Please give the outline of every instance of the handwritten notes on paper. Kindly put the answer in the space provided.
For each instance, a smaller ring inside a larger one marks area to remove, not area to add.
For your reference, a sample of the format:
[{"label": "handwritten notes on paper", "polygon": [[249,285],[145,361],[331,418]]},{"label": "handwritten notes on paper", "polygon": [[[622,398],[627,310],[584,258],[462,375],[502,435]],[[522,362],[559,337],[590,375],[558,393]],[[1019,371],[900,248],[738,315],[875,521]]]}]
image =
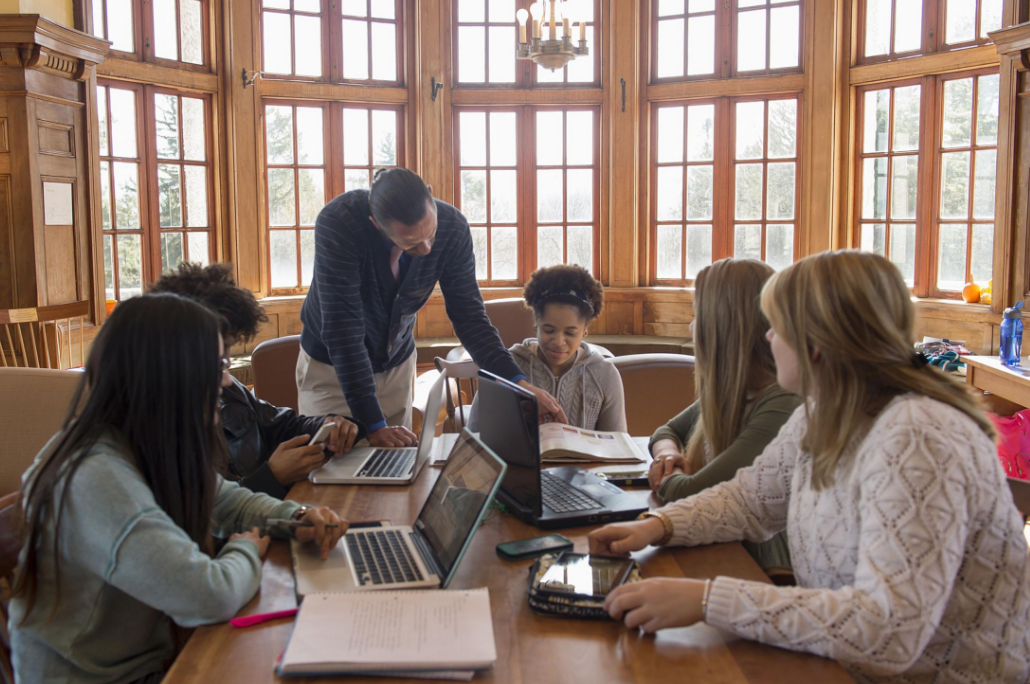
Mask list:
[{"label": "handwritten notes on paper", "polygon": [[72,192],[73,186],[70,182],[63,182],[43,181],[44,225],[65,226],[74,224]]}]

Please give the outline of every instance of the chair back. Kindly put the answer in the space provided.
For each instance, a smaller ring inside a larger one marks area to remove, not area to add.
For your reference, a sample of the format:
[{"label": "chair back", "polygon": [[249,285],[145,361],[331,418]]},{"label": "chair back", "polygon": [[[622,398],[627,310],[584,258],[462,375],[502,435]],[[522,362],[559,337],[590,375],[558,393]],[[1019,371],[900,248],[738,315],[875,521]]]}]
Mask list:
[{"label": "chair back", "polygon": [[19,492],[13,492],[0,498],[0,679],[6,684],[14,684],[13,667],[11,661],[11,645],[8,627],[8,601],[13,583],[14,572],[17,565],[21,546],[20,527],[21,522]]},{"label": "chair back", "polygon": [[0,461],[0,495],[19,490],[21,483],[21,476],[48,440],[59,431],[68,412],[73,395],[83,376],[81,371],[26,368],[0,368],[0,441],[4,456]]},{"label": "chair back", "polygon": [[619,355],[612,360],[620,372],[624,388],[628,431],[631,435],[640,436],[650,435],[658,428],[691,404],[695,398],[694,375],[694,357],[680,354],[656,354]]},{"label": "chair back", "polygon": [[509,348],[513,345],[535,336],[536,326],[532,310],[527,308],[522,298],[505,298],[503,299],[489,300],[484,302],[486,312],[491,322],[498,331],[502,342],[505,348]]},{"label": "chair back", "polygon": [[[86,317],[89,313],[89,301],[80,301],[59,305],[30,308],[0,310],[0,367],[11,367],[61,369],[85,366],[85,350],[83,330]],[[73,320],[77,322],[77,334],[74,333]]]},{"label": "chair back", "polygon": [[[445,409],[453,432],[460,432],[467,422],[468,411],[471,407],[472,398],[475,394],[479,368],[477,364],[470,359],[454,360],[436,357],[434,363],[437,370],[441,372],[446,371],[448,375],[445,397]],[[468,390],[467,395],[462,385],[463,380],[467,383]],[[470,406],[464,406],[467,401]]]},{"label": "chair back", "polygon": [[300,335],[294,335],[268,340],[261,343],[253,350],[251,358],[255,396],[275,406],[298,410],[298,396],[296,370],[300,347]]}]

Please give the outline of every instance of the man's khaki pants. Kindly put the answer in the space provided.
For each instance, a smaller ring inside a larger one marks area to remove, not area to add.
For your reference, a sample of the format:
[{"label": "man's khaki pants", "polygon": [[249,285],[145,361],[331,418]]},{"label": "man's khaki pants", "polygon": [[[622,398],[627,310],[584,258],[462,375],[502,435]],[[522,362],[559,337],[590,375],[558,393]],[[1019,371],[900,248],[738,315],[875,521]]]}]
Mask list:
[{"label": "man's khaki pants", "polygon": [[[334,367],[311,358],[304,350],[300,349],[296,371],[298,391],[298,407],[300,414],[308,416],[318,416],[330,414],[352,417],[353,413],[350,409],[341,387]],[[416,355],[414,350],[404,363],[385,372],[374,374],[377,398],[388,426],[401,426],[412,429],[412,409],[416,368]]]}]

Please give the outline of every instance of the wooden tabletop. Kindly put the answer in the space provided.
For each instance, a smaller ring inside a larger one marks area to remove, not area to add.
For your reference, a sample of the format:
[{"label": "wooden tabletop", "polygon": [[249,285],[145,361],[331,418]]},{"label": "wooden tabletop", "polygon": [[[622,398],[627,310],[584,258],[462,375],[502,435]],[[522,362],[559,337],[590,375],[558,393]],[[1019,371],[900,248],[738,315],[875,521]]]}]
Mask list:
[{"label": "wooden tabletop", "polygon": [[967,364],[966,381],[968,385],[996,395],[1022,406],[1030,406],[1030,360],[1024,358],[1021,366],[1012,367],[1002,364],[998,356],[964,356],[961,360]]},{"label": "wooden tabletop", "polygon": [[[498,658],[494,669],[477,675],[473,681],[519,684],[558,682],[665,684],[675,681],[718,682],[722,684],[817,682],[828,684],[852,681],[841,666],[830,660],[799,654],[747,641],[704,624],[646,635],[615,622],[576,620],[535,615],[525,600],[531,561],[505,562],[493,550],[498,543],[542,535],[540,531],[492,509],[478,531],[451,588],[489,587]],[[209,682],[254,684],[281,681],[273,672],[273,662],[286,646],[293,621],[280,620],[238,630],[225,623],[196,629],[163,683]],[[315,485],[305,482],[294,486],[289,498],[309,504],[329,505],[351,520],[388,520],[396,524],[412,524],[440,470],[426,467],[411,487]],[[723,575],[768,582],[763,572],[739,544],[723,544],[689,549],[652,549],[635,555],[646,577],[712,578]],[[289,546],[285,541],[273,541],[264,564],[260,592],[241,612],[240,616],[296,607]],[[577,551],[585,551],[588,526],[560,532],[575,542]],[[347,678],[348,682],[366,681],[378,684],[399,680]],[[305,683],[339,681],[343,678],[305,678]],[[654,505],[658,504],[645,489],[637,493]]]}]

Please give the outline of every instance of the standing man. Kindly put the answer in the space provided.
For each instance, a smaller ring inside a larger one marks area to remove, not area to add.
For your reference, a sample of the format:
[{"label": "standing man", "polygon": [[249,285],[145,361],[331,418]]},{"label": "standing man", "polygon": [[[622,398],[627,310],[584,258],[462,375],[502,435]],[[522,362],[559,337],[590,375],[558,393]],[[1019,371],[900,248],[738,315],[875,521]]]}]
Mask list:
[{"label": "standing man", "polygon": [[403,168],[377,171],[370,191],[353,190],[336,197],[321,212],[316,222],[314,274],[300,317],[304,325],[296,373],[300,413],[308,415],[334,414],[352,416],[367,426],[368,441],[374,446],[409,446],[417,441],[410,429],[416,360],[413,332],[417,314],[439,281],[449,318],[461,342],[478,366],[522,385],[537,395],[542,412],[565,419],[555,398],[528,383],[487,317],[476,278],[472,239],[467,221],[456,208],[432,197],[431,190],[416,173]]}]

